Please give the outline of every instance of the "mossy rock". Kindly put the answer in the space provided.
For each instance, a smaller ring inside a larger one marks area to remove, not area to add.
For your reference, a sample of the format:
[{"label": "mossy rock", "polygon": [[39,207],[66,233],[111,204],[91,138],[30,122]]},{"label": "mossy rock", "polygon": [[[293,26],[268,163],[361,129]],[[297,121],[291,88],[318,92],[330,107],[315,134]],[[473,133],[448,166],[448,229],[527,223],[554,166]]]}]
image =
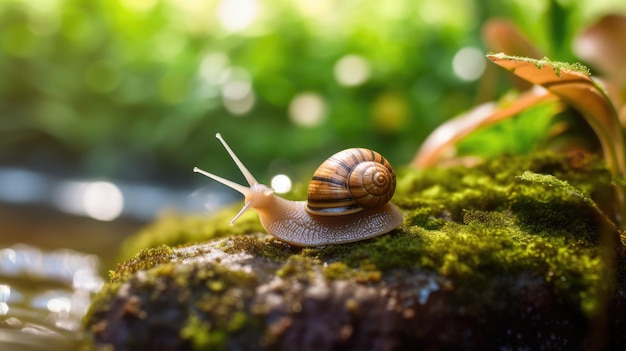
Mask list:
[{"label": "mossy rock", "polygon": [[400,170],[395,202],[405,213],[405,224],[389,234],[361,242],[315,248],[295,248],[264,234],[254,215],[246,215],[233,229],[227,226],[232,210],[210,218],[168,215],[128,241],[125,252],[141,251],[111,272],[111,282],[101,291],[85,321],[99,348],[106,350],[365,350],[464,349],[623,349],[626,345],[626,263],[623,240],[615,225],[613,189],[614,181],[602,162],[590,156],[568,157],[542,154],[529,157],[501,157],[469,169],[461,167],[423,171]]}]

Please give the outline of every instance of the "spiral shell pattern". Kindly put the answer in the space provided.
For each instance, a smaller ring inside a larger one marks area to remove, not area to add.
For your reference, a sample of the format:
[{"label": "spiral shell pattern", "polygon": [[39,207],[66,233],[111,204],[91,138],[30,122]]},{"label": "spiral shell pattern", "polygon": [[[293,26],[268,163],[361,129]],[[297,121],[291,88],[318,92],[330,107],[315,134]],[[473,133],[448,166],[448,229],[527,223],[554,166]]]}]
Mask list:
[{"label": "spiral shell pattern", "polygon": [[371,208],[385,204],[392,198],[396,185],[396,175],[388,161],[377,152],[362,148],[353,148],[336,153],[325,161],[316,171],[309,185],[308,192],[307,209],[309,213],[321,215],[339,215],[357,212],[367,208]]}]

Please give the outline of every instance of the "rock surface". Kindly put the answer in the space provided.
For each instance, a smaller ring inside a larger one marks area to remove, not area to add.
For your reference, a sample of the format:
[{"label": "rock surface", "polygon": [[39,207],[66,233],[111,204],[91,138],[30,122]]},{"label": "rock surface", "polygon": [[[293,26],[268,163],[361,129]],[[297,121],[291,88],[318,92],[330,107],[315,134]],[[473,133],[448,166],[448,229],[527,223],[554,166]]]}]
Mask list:
[{"label": "rock surface", "polygon": [[[444,174],[404,173],[399,182],[399,196],[394,200],[405,212],[405,225],[392,233],[361,242],[317,248],[295,248],[263,234],[229,234],[219,223],[224,219],[194,220],[174,216],[161,220],[133,239],[145,246],[146,237],[153,236],[152,249],[145,249],[111,273],[111,282],[102,291],[85,321],[101,350],[404,350],[529,349],[534,350],[623,349],[626,345],[626,261],[620,235],[609,212],[601,210],[612,180],[599,164],[591,161],[583,167],[562,159],[544,156],[532,159],[498,160],[472,170],[446,170]],[[202,232],[213,240],[174,249],[157,243],[178,244],[154,235],[165,231],[177,240],[191,241],[187,233]],[[250,217],[238,228],[243,232],[255,232],[255,217]],[[493,171],[499,165],[506,165],[506,171]]]}]

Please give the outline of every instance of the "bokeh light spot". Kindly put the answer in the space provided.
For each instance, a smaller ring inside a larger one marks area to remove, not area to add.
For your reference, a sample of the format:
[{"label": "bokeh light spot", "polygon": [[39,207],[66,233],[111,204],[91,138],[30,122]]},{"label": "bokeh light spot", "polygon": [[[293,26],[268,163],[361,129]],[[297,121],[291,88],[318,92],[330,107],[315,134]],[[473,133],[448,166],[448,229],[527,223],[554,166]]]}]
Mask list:
[{"label": "bokeh light spot", "polygon": [[392,92],[386,92],[377,97],[373,106],[372,111],[374,122],[376,129],[382,132],[389,133],[397,131],[402,129],[406,122],[408,113],[408,108],[406,99],[400,94]]},{"label": "bokeh light spot", "polygon": [[279,175],[274,176],[271,181],[271,186],[274,190],[275,192],[280,194],[289,192],[291,190],[292,184],[291,180],[287,175],[281,174],[277,174]]},{"label": "bokeh light spot", "polygon": [[310,92],[305,92],[297,95],[292,99],[288,109],[289,117],[294,124],[305,127],[312,127],[320,125],[326,117],[326,105],[323,99],[319,94]]},{"label": "bokeh light spot", "polygon": [[124,200],[123,195],[118,187],[113,183],[101,181],[91,182],[83,182],[69,181],[64,183],[56,189],[54,201],[57,207],[61,210],[69,213],[86,216],[99,220],[106,221],[110,221],[116,219],[122,212],[124,205]]},{"label": "bokeh light spot", "polygon": [[308,0],[298,0],[294,3],[301,13],[310,16],[319,16],[323,15],[327,13],[332,9],[332,5],[330,0],[318,0],[314,1]]},{"label": "bokeh light spot", "polygon": [[[251,76],[246,69],[239,67],[230,67],[222,70],[217,82],[221,87],[222,101],[225,108],[234,115],[242,115],[251,111],[255,104],[256,100],[256,96],[253,89]],[[220,63],[219,60],[215,63],[219,65],[216,68],[226,63]]]},{"label": "bokeh light spot", "polygon": [[83,198],[83,204],[86,214],[93,218],[104,221],[109,221],[118,217],[121,213],[123,209],[123,197],[121,192],[117,186],[108,182],[94,182],[87,185]]},{"label": "bokeh light spot", "polygon": [[218,4],[217,11],[218,17],[223,26],[228,29],[234,31],[240,31],[245,29],[251,25],[257,17],[259,13],[259,5],[257,0],[223,0]]},{"label": "bokeh light spot", "polygon": [[71,308],[72,302],[69,298],[65,297],[55,297],[57,298],[52,298],[48,300],[46,306],[49,311],[56,313],[65,313],[70,312]]},{"label": "bokeh light spot", "polygon": [[229,59],[227,55],[221,52],[214,52],[216,53],[207,54],[202,60],[200,64],[199,74],[202,79],[207,83],[215,85],[219,84],[220,77],[222,77],[228,69],[230,64]]},{"label": "bokeh light spot", "polygon": [[0,285],[0,316],[2,316],[8,314],[9,308],[9,307],[7,303],[11,294],[11,289],[9,285],[1,284]]},{"label": "bokeh light spot", "polygon": [[476,7],[475,2],[462,0],[448,0],[444,1],[423,1],[415,2],[415,13],[418,15],[422,22],[432,28],[447,28],[453,30],[466,30],[473,27],[477,18],[476,13]]},{"label": "bokeh light spot", "polygon": [[222,91],[223,96],[228,100],[242,100],[251,93],[252,89],[251,84],[245,81],[232,81],[234,82],[229,82],[224,85]]},{"label": "bokeh light spot", "polygon": [[473,81],[479,78],[485,70],[486,64],[485,54],[480,49],[472,47],[464,47],[457,52],[454,57],[452,62],[453,70],[456,76],[465,81]]},{"label": "bokeh light spot", "polygon": [[218,79],[218,84],[224,84],[229,82],[236,81],[251,82],[252,80],[249,72],[245,68],[232,66],[234,67],[229,67],[223,70],[222,71]]},{"label": "bokeh light spot", "polygon": [[11,289],[9,285],[4,284],[0,284],[0,302],[7,302],[9,299],[11,293]]},{"label": "bokeh light spot", "polygon": [[231,113],[235,115],[242,115],[250,111],[254,106],[256,98],[250,83],[246,81],[231,81],[223,85],[222,92],[223,103],[226,109]]},{"label": "bokeh light spot", "polygon": [[366,59],[357,55],[346,55],[337,61],[334,67],[334,74],[338,83],[345,86],[357,86],[363,84],[370,76],[370,65]]},{"label": "bokeh light spot", "polygon": [[38,1],[36,6],[31,7],[28,13],[28,25],[30,30],[37,35],[42,36],[53,34],[55,32],[59,29],[60,19],[58,8],[55,3],[55,1]]}]

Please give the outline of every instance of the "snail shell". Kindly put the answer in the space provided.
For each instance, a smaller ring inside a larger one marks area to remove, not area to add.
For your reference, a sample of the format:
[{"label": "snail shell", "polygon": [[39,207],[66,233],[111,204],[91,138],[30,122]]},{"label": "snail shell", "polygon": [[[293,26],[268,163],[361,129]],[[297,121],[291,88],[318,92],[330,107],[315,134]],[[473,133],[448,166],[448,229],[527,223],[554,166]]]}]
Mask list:
[{"label": "snail shell", "polygon": [[246,179],[249,186],[242,185],[195,167],[194,170],[243,194],[245,198],[245,205],[231,221],[231,225],[245,212],[249,209],[256,211],[263,226],[268,232],[283,241],[296,246],[319,246],[352,242],[368,239],[392,231],[403,223],[402,213],[390,201],[396,186],[395,173],[387,161],[379,153],[366,149],[348,149],[333,155],[319,167],[310,184],[308,201],[290,201],[277,196],[272,188],[259,183],[218,133],[216,136],[223,145]]},{"label": "snail shell", "polygon": [[363,148],[351,148],[339,152],[333,155],[320,165],[309,184],[307,205],[306,210],[311,214],[331,216],[348,214],[383,205],[391,200],[396,186],[396,176],[394,170],[386,159],[375,151]]}]

